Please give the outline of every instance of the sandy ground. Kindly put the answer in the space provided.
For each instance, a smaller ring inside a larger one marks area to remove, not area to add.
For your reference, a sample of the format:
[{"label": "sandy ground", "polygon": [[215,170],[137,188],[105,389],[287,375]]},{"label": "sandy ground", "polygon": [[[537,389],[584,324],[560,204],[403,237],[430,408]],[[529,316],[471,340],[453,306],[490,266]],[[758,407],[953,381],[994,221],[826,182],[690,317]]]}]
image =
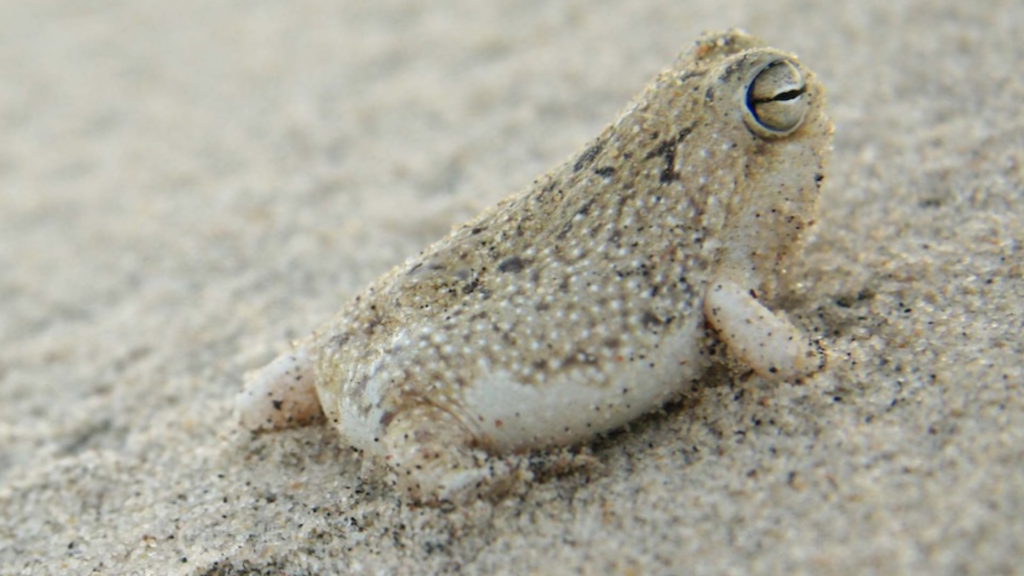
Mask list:
[{"label": "sandy ground", "polygon": [[[1010,1],[716,2],[324,2],[4,0],[0,5],[0,561],[2,574],[863,574],[1009,574],[1024,556],[1024,114],[1023,2]],[[543,472],[519,494],[498,503],[439,510],[405,506],[378,475],[360,476],[361,465],[341,439],[323,426],[257,436],[238,430],[230,409],[244,372],[260,365],[326,318],[361,286],[474,212],[524,185],[595,135],[637,89],[702,31],[740,26],[801,57],[827,86],[837,135],[817,228],[782,306],[804,329],[822,337],[832,351],[831,369],[802,386],[772,386],[756,378],[711,378],[702,393],[588,447],[592,459],[559,474]]]}]

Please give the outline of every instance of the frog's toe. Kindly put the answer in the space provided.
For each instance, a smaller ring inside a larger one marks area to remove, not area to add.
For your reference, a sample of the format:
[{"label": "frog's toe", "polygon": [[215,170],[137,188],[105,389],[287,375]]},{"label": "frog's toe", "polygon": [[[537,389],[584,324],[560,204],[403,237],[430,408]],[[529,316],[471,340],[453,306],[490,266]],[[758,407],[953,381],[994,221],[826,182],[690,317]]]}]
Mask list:
[{"label": "frog's toe", "polygon": [[322,413],[319,399],[315,387],[314,371],[307,347],[300,345],[290,352],[280,355],[268,365],[245,375],[245,387],[235,400],[236,411],[243,426],[253,431],[277,429],[306,425],[320,417]]},{"label": "frog's toe", "polygon": [[397,415],[389,423],[383,441],[388,464],[394,476],[394,481],[400,493],[419,503],[435,505],[444,502],[459,504],[483,497],[499,496],[507,492],[513,486],[518,468],[516,457],[495,457],[474,446],[476,442],[471,433],[449,413],[431,406],[420,406]]}]

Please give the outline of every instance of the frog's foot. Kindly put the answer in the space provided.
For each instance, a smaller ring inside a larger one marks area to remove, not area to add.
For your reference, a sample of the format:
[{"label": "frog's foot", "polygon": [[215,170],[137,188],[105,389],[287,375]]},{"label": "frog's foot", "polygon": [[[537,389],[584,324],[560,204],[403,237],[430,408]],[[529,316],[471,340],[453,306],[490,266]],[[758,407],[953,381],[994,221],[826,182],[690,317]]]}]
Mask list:
[{"label": "frog's foot", "polygon": [[718,280],[711,283],[704,303],[706,316],[733,357],[762,376],[773,379],[795,381],[824,369],[826,361],[825,349],[817,342],[812,342],[785,318],[775,315],[757,300],[750,290],[728,280]]},{"label": "frog's foot", "polygon": [[308,342],[297,345],[291,352],[280,355],[264,368],[246,373],[244,390],[236,397],[235,406],[242,425],[253,431],[285,428],[305,425],[319,418],[322,413],[315,386],[314,370]]},{"label": "frog's foot", "polygon": [[510,490],[523,463],[517,457],[496,457],[475,446],[476,440],[463,424],[449,413],[430,405],[421,405],[399,413],[389,422],[383,440],[387,462],[395,478],[395,483],[401,494],[423,504],[436,505],[445,502],[460,504],[482,497],[498,496]]}]

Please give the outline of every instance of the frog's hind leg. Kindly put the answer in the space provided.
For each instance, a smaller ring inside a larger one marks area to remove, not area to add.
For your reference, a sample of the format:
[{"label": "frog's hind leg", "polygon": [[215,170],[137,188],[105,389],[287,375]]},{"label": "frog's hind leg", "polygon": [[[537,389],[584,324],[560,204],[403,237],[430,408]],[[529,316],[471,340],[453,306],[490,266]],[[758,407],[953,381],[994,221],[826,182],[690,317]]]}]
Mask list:
[{"label": "frog's hind leg", "polygon": [[522,470],[522,462],[516,456],[502,457],[494,456],[479,448],[471,432],[451,414],[434,406],[424,404],[399,412],[388,424],[383,438],[384,452],[400,493],[420,503],[437,505],[442,502],[464,503],[483,496],[496,495],[506,492],[512,487],[517,471]]},{"label": "frog's hind leg", "polygon": [[246,374],[244,390],[236,397],[235,406],[243,426],[255,431],[286,428],[305,425],[319,418],[322,413],[315,386],[315,375],[309,341],[298,344],[292,351],[281,355],[264,367]]}]

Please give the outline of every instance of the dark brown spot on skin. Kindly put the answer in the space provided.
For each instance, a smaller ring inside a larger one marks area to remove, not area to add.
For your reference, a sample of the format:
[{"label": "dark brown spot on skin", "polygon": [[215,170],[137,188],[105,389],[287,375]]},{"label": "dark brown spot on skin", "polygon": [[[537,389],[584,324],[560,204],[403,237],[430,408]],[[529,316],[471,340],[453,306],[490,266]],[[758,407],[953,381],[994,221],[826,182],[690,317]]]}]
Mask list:
[{"label": "dark brown spot on skin", "polygon": [[673,139],[663,141],[653,150],[646,155],[644,159],[651,159],[657,157],[663,158],[665,165],[659,177],[661,183],[666,184],[680,179],[680,174],[676,171],[675,164],[676,151],[678,147],[692,131],[693,127],[691,126],[682,129]]},{"label": "dark brown spot on skin", "polygon": [[508,258],[507,258],[498,264],[497,271],[505,273],[517,273],[521,271],[526,267],[527,263],[522,259],[517,256],[513,256]]},{"label": "dark brown spot on skin", "polygon": [[396,416],[396,412],[386,411],[381,415],[379,422],[383,428],[387,428]]},{"label": "dark brown spot on skin", "polygon": [[600,167],[595,169],[594,171],[597,175],[608,178],[612,176],[616,173],[616,169],[611,166]]},{"label": "dark brown spot on skin", "polygon": [[616,337],[610,337],[603,340],[602,344],[608,348],[615,349],[621,346],[621,340]]},{"label": "dark brown spot on skin", "polygon": [[571,219],[570,221],[566,222],[562,229],[560,231],[557,237],[560,240],[564,239],[569,233],[574,225]]},{"label": "dark brown spot on skin", "polygon": [[651,311],[645,311],[641,318],[641,322],[644,327],[649,327],[653,325],[661,326],[667,323]]},{"label": "dark brown spot on skin", "polygon": [[595,201],[592,198],[585,203],[577,210],[576,215],[581,216],[586,216],[589,212],[590,209],[593,205]]},{"label": "dark brown spot on skin", "polygon": [[463,294],[467,295],[471,294],[478,288],[480,283],[479,278],[474,278],[471,282],[463,286],[462,290]]},{"label": "dark brown spot on skin", "polygon": [[586,150],[580,155],[573,167],[573,172],[578,172],[592,162],[601,151],[603,148],[603,143],[597,143]]}]

